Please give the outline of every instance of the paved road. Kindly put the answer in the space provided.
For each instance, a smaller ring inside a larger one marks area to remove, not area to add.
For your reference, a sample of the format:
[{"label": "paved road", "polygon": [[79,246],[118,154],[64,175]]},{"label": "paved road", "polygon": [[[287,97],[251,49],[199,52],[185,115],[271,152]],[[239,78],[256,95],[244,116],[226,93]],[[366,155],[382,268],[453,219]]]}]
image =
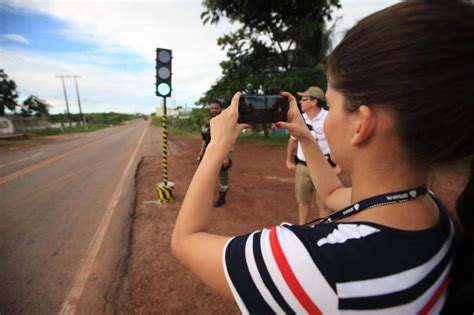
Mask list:
[{"label": "paved road", "polygon": [[[143,154],[144,148],[136,149],[142,137],[144,143],[151,142],[145,134],[148,130],[146,122],[141,121],[126,125],[89,133],[68,141],[40,146],[26,151],[0,156],[0,314],[53,314],[63,310],[63,303],[71,294],[71,288],[82,300],[96,296],[94,302],[83,303],[82,310],[87,313],[106,310],[104,303],[110,296],[110,284],[116,281],[117,267],[127,248],[129,215],[133,199],[133,176],[139,157]],[[85,266],[89,260],[95,263],[84,273]],[[74,297],[73,305],[77,307],[77,301]],[[84,283],[77,280],[80,274]],[[100,230],[108,232],[101,235]],[[131,161],[136,150],[135,158]],[[129,171],[124,175],[128,166]],[[108,215],[110,220],[105,222]]]}]

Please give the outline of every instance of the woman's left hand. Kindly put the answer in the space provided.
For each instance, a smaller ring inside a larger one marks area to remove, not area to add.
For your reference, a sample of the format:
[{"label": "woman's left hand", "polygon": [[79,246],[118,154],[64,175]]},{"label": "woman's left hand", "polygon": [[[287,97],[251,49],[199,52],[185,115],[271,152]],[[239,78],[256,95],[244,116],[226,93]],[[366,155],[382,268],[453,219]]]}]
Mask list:
[{"label": "woman's left hand", "polygon": [[283,128],[287,129],[294,138],[298,141],[304,139],[302,138],[307,138],[313,141],[314,139],[311,134],[309,129],[306,124],[298,108],[296,99],[293,95],[288,92],[284,91],[280,94],[287,98],[289,103],[288,119],[286,123],[281,121],[274,124],[279,128]]},{"label": "woman's left hand", "polygon": [[227,152],[230,151],[232,146],[235,142],[240,132],[244,129],[250,126],[246,124],[237,124],[238,116],[238,108],[241,92],[236,92],[233,97],[230,106],[224,110],[217,116],[211,119],[210,124],[211,128],[211,144],[223,149]]}]

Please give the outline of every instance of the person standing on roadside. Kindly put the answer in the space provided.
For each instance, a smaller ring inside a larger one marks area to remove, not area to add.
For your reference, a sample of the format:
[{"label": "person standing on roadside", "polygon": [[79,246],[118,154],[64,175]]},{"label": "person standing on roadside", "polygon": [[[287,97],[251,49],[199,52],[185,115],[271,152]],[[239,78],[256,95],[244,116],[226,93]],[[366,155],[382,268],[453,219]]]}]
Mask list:
[{"label": "person standing on roadside", "polygon": [[[296,99],[289,93],[281,92],[290,102],[287,122],[277,122],[275,126],[288,130],[300,143],[304,152],[313,183],[330,209],[341,209],[325,219],[305,225],[282,224],[265,228],[271,222],[261,222],[262,229],[230,237],[229,232],[217,234],[212,219],[212,192],[208,190],[219,171],[222,161],[245,126],[238,124],[240,92],[235,94],[229,107],[211,121],[212,140],[189,186],[174,227],[171,247],[174,255],[206,284],[218,292],[234,299],[243,314],[472,314],[474,309],[473,292],[473,229],[472,176],[468,179],[465,191],[457,201],[457,211],[450,212],[430,189],[430,175],[433,168],[443,166],[462,166],[474,156],[474,92],[474,5],[462,0],[437,1],[411,0],[398,3],[364,18],[345,34],[342,40],[326,59],[328,84],[326,99],[330,109],[324,127],[333,159],[350,178],[352,187],[344,187],[331,168],[307,127],[297,107]],[[458,216],[459,229],[452,223],[451,216]]]},{"label": "person standing on roadside", "polygon": [[[293,136],[290,136],[287,148],[287,157],[286,162],[287,168],[296,172],[295,177],[295,192],[298,205],[299,224],[306,224],[312,201],[315,203],[315,216],[320,217],[320,211],[324,206],[324,204],[318,195],[310,176],[305,158],[301,147]],[[323,127],[328,111],[324,108],[325,98],[323,90],[316,86],[311,86],[304,92],[298,92],[298,95],[301,96],[300,103],[304,119],[313,136],[319,145],[331,166],[335,166],[330,157],[330,150],[324,132]]]},{"label": "person standing on roadside", "polygon": [[[219,173],[219,182],[220,180],[219,194],[217,198],[212,205],[215,207],[220,207],[224,205],[226,201],[226,194],[228,190],[229,185],[229,181],[228,170],[232,165],[232,161],[230,158],[230,152],[234,149],[232,148],[224,159]],[[205,152],[207,147],[211,140],[211,136],[210,123],[208,122],[207,124],[202,126],[201,129],[202,143],[200,152],[198,158],[198,162],[200,162]],[[223,107],[220,101],[216,99],[213,99],[210,105],[210,114],[211,118],[218,116],[222,111]]]}]

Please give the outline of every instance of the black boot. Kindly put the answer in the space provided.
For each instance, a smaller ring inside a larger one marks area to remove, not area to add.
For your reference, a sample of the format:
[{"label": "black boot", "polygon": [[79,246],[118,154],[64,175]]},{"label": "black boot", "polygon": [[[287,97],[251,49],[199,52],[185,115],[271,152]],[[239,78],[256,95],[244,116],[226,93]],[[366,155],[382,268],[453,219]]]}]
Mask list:
[{"label": "black boot", "polygon": [[219,195],[215,202],[214,202],[213,206],[216,207],[220,207],[225,204],[225,200],[226,192],[219,192]]}]

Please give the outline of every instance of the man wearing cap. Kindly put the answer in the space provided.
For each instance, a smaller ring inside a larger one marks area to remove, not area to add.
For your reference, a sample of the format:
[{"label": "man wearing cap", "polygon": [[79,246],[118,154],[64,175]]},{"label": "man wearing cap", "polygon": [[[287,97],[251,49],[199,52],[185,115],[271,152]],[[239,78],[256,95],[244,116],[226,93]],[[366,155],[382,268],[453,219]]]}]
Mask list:
[{"label": "man wearing cap", "polygon": [[[287,155],[286,164],[288,169],[296,171],[295,178],[295,190],[299,214],[299,224],[302,225],[308,222],[308,214],[310,209],[312,198],[316,203],[316,218],[320,217],[319,211],[324,205],[320,197],[318,197],[313,184],[311,180],[302,149],[295,138],[290,137],[287,148]],[[308,127],[320,146],[323,153],[333,168],[335,165],[330,158],[330,153],[328,143],[323,128],[324,122],[328,113],[324,107],[325,99],[324,92],[319,87],[313,86],[308,88],[305,92],[296,93],[301,96],[300,105],[303,112],[303,117]]]}]

